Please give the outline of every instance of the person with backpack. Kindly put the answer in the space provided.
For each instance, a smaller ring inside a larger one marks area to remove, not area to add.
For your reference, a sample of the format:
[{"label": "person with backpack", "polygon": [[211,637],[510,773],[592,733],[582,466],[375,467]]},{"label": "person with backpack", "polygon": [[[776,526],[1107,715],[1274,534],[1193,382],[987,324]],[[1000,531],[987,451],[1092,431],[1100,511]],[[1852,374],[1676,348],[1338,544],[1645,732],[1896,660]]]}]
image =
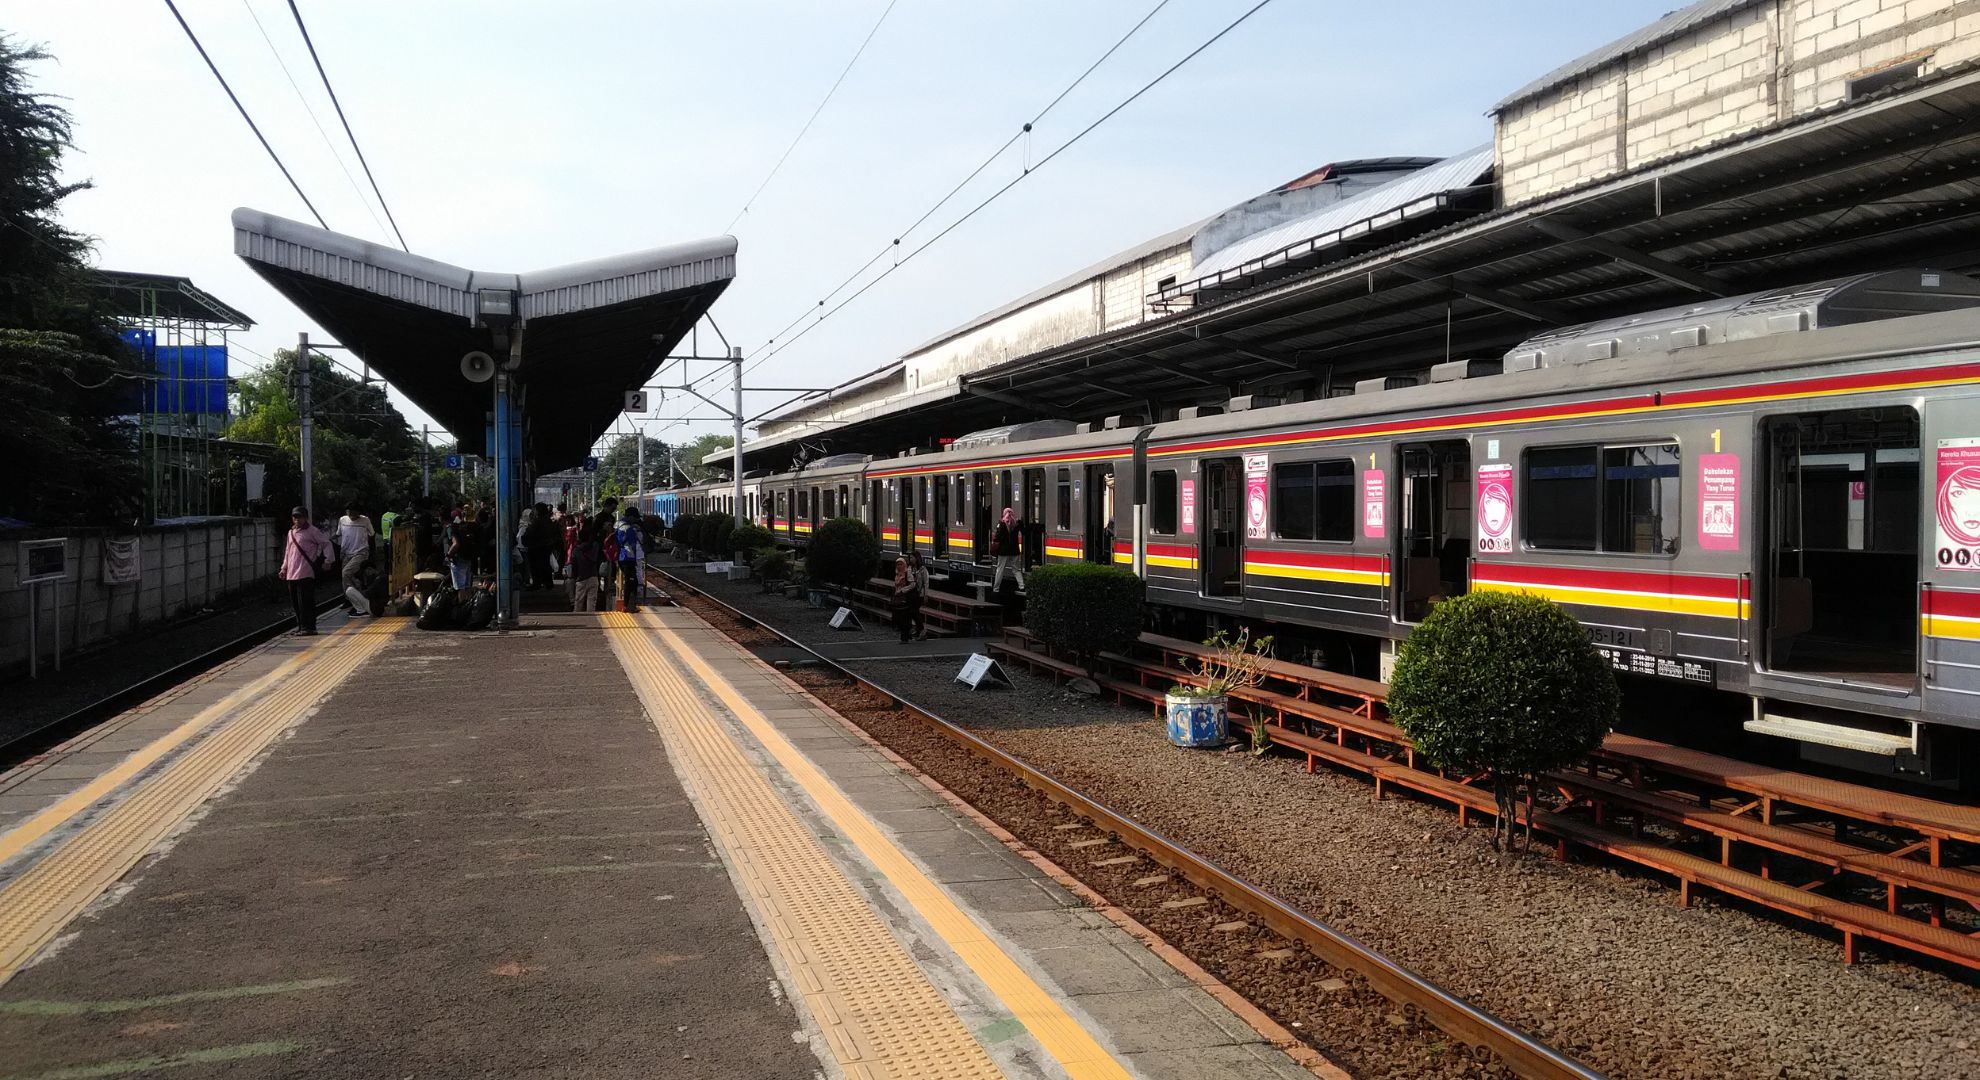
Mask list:
[{"label": "person with backpack", "polygon": [[645,554],[641,516],[636,508],[627,507],[614,535],[615,560],[622,595],[621,610],[629,613],[638,611]]},{"label": "person with backpack", "polygon": [[618,501],[616,497],[608,497],[601,503],[601,509],[592,519],[595,531],[601,545],[600,592],[601,610],[611,610],[614,597],[614,587],[617,571],[616,531]]},{"label": "person with backpack", "polygon": [[311,523],[308,510],[300,505],[292,509],[291,528],[286,537],[280,572],[280,576],[287,584],[297,623],[294,634],[300,636],[313,636],[318,633],[316,623],[315,582],[318,575],[328,568],[332,541]]},{"label": "person with backpack", "polygon": [[571,548],[568,564],[572,583],[573,599],[572,612],[584,612],[598,610],[600,565],[602,556],[601,545],[594,522],[583,519]]}]

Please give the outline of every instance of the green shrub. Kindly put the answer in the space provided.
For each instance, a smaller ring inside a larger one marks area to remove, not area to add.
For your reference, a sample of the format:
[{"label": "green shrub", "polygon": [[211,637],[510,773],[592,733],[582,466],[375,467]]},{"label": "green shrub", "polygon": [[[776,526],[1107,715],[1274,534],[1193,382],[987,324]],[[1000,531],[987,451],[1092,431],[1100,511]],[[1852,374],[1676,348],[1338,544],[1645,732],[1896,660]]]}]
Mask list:
[{"label": "green shrub", "polygon": [[669,531],[670,538],[674,540],[683,555],[693,546],[698,515],[685,513],[677,516],[675,523]]},{"label": "green shrub", "polygon": [[709,549],[709,553],[718,560],[730,554],[733,550],[731,539],[736,526],[736,520],[732,515],[718,514],[716,518],[712,539],[712,545]]},{"label": "green shrub", "polygon": [[765,583],[765,589],[773,581],[785,581],[790,579],[793,567],[793,561],[789,552],[772,549],[756,557],[752,567],[757,577]]},{"label": "green shrub", "polygon": [[1140,634],[1144,588],[1143,581],[1128,568],[1081,562],[1040,566],[1028,575],[1028,595],[1024,622],[1027,629],[1048,645],[1074,654],[1090,666],[1097,652],[1127,650]]},{"label": "green shrub", "polygon": [[730,548],[741,559],[746,562],[756,557],[757,553],[772,548],[774,541],[769,531],[762,526],[751,523],[746,523],[736,527],[731,534],[729,542]]},{"label": "green shrub", "polygon": [[1598,746],[1618,717],[1619,693],[1610,663],[1591,645],[1585,629],[1553,601],[1525,593],[1476,592],[1440,603],[1401,645],[1388,695],[1391,718],[1414,743],[1416,753],[1435,766],[1469,775],[1483,773],[1490,777],[1499,812],[1491,842],[1497,851],[1501,830],[1511,838],[1517,788],[1525,786],[1529,839],[1533,794],[1540,774],[1571,764]]},{"label": "green shrub", "polygon": [[849,590],[863,583],[873,575],[878,563],[880,547],[872,531],[864,522],[854,518],[840,517],[824,522],[813,534],[809,543],[806,563],[809,581],[820,586],[838,586]]}]

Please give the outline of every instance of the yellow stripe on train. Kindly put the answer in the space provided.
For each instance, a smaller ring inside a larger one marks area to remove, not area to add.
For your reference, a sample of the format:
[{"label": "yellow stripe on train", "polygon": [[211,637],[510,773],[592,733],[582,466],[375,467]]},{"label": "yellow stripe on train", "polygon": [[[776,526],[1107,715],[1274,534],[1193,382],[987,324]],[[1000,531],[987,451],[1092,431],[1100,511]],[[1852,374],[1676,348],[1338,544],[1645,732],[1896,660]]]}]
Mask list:
[{"label": "yellow stripe on train", "polygon": [[1926,614],[1921,617],[1921,628],[1924,635],[1932,637],[1972,640],[1980,640],[1980,618],[1947,615],[1943,614]]},{"label": "yellow stripe on train", "polygon": [[1482,591],[1528,592],[1565,604],[1743,619],[1750,614],[1746,601],[1735,599],[1569,587],[1475,580],[1471,587]]},{"label": "yellow stripe on train", "polygon": [[1245,572],[1257,575],[1381,586],[1389,584],[1389,575],[1381,571],[1365,571],[1325,568],[1298,565],[1270,563],[1247,560],[1244,565]]}]

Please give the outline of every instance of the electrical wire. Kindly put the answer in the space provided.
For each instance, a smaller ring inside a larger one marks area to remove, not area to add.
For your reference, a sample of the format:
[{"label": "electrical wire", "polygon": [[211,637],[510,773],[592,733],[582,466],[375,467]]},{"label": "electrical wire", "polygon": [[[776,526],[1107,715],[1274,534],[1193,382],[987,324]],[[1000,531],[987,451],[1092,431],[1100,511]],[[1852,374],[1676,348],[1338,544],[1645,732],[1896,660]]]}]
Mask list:
[{"label": "electrical wire", "polygon": [[164,0],[164,2],[252,132],[320,226],[328,231],[329,227],[251,117],[172,0]]},{"label": "electrical wire", "polygon": [[403,250],[409,252],[407,245],[385,200],[345,114],[311,38],[295,0],[288,0],[288,5],[312,59],[344,130],[356,154],[375,196]]},{"label": "electrical wire", "polygon": [[[1029,120],[987,156],[967,175],[904,229],[899,231],[888,245],[884,246],[863,264],[822,297],[813,307],[805,310],[770,337],[758,351],[762,353],[819,308],[824,306],[890,252],[897,252],[904,238],[911,234],[963,190],[1014,145],[1031,133],[1035,127],[1105,62],[1133,37],[1167,5],[1170,0],[1160,0],[1152,7],[1096,59]],[[1027,175],[1038,166],[1027,165],[1020,176]],[[1242,22],[1258,9],[1255,8],[1237,21]],[[693,386],[701,385],[699,379]],[[1237,24],[1233,23],[1224,33]],[[767,354],[758,360],[767,359]],[[892,273],[891,269],[882,276]],[[713,376],[704,376],[704,380]]]},{"label": "electrical wire", "polygon": [[808,132],[853,68],[899,0],[890,0],[846,65],[795,137],[762,181],[723,231],[731,232],[737,223],[749,210]]},{"label": "electrical wire", "polygon": [[942,239],[1077,143],[1272,2],[1272,0],[1260,0],[1254,6],[1092,122],[1017,176],[1008,181],[947,226],[900,258],[891,266],[787,339],[760,355],[740,373],[745,374],[798,341],[811,330],[877,285],[928,248]]},{"label": "electrical wire", "polygon": [[332,155],[351,188],[377,227],[382,231],[386,228],[348,170],[347,164],[337,149],[301,90],[286,62],[272,40],[254,8],[251,0],[241,0],[267,46],[326,147]]}]

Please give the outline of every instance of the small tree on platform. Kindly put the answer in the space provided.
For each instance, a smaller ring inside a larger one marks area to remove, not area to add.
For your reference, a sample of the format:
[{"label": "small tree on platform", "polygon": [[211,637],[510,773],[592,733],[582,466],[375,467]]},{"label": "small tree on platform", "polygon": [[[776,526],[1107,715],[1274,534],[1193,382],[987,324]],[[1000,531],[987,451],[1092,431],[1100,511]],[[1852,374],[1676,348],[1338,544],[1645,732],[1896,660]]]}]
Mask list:
[{"label": "small tree on platform", "polygon": [[698,529],[699,515],[688,513],[678,515],[668,535],[674,540],[680,555],[685,558],[689,550],[695,546]]},{"label": "small tree on platform", "polygon": [[1074,654],[1090,672],[1097,654],[1104,651],[1125,652],[1137,638],[1141,629],[1144,582],[1129,569],[1083,562],[1040,566],[1030,573],[1024,619],[1026,629],[1049,646]]},{"label": "small tree on platform", "polygon": [[1441,602],[1401,646],[1387,697],[1391,718],[1413,742],[1417,753],[1439,768],[1490,779],[1498,813],[1491,842],[1499,851],[1501,831],[1511,840],[1518,790],[1524,788],[1530,842],[1533,795],[1539,774],[1571,764],[1594,749],[1616,722],[1620,696],[1609,662],[1590,643],[1585,629],[1555,603],[1536,595],[1482,592]]},{"label": "small tree on platform", "polygon": [[851,589],[860,585],[872,576],[879,561],[880,547],[872,531],[864,522],[854,518],[840,517],[825,522],[811,535],[806,558],[807,573],[813,583],[837,586],[846,590],[848,604]]}]

